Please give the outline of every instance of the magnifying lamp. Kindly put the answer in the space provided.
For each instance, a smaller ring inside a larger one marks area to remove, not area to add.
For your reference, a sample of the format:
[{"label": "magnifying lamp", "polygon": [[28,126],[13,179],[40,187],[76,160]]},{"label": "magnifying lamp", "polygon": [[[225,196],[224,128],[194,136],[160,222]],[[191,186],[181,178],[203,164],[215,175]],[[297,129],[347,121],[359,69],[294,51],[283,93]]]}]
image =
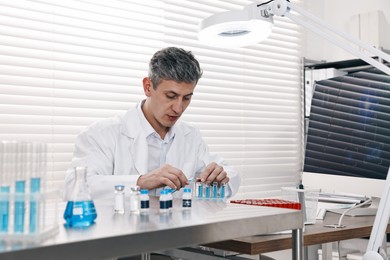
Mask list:
[{"label": "magnifying lamp", "polygon": [[[231,11],[215,14],[202,20],[199,24],[198,36],[199,40],[213,46],[220,47],[241,47],[256,43],[266,39],[270,35],[273,24],[273,16],[285,16],[292,20],[296,23],[306,28],[347,51],[371,65],[390,75],[390,68],[372,57],[376,57],[390,62],[390,55],[367,44],[354,37],[343,32],[334,27],[310,13],[286,0],[273,0],[265,2],[261,1],[253,3],[238,11]],[[294,11],[295,13],[289,12]]]},{"label": "magnifying lamp", "polygon": [[[241,47],[256,43],[266,39],[271,33],[273,22],[273,16],[285,16],[292,20],[296,23],[315,33],[387,74],[390,75],[390,68],[378,61],[382,60],[390,62],[390,55],[367,44],[354,37],[347,34],[341,31],[310,13],[286,0],[271,0],[269,1],[258,1],[246,6],[242,11],[231,11],[215,14],[201,21],[199,25],[199,31],[198,38],[207,44],[219,47]],[[382,253],[386,248],[382,247],[386,230],[390,215],[390,177],[390,169],[389,169],[384,190],[382,195],[370,238],[364,260],[379,260],[388,259]]]}]

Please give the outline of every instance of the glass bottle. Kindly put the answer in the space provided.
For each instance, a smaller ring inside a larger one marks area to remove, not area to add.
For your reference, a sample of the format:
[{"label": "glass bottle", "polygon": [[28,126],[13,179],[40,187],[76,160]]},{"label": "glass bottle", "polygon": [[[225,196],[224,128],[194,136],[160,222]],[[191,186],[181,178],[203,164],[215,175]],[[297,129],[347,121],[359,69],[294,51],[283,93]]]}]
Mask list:
[{"label": "glass bottle", "polygon": [[191,189],[189,188],[184,188],[184,190],[182,198],[182,205],[183,209],[190,209],[192,205],[192,200]]},{"label": "glass bottle", "polygon": [[159,201],[160,207],[160,213],[168,213],[169,211],[169,198],[167,196],[167,190],[161,190],[160,193]]},{"label": "glass bottle", "polygon": [[97,213],[89,190],[86,181],[87,167],[75,167],[74,169],[75,179],[72,193],[68,199],[67,205],[64,213],[65,225],[67,227],[87,227],[93,224],[97,216]]},{"label": "glass bottle", "polygon": [[125,186],[123,185],[115,185],[114,202],[114,212],[120,214],[124,214],[125,212],[124,205],[125,195],[124,190]]},{"label": "glass bottle", "polygon": [[130,213],[139,213],[140,211],[140,187],[138,186],[133,186],[135,187],[131,187],[130,198]]},{"label": "glass bottle", "polygon": [[149,197],[148,192],[150,192],[146,189],[141,189],[140,194],[140,209],[141,213],[145,213],[149,211]]}]

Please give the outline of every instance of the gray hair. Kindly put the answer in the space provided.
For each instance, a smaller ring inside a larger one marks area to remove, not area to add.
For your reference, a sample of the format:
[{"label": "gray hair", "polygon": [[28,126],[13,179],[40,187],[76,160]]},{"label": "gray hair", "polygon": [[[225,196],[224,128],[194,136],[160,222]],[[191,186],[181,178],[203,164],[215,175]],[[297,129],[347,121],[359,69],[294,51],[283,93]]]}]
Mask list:
[{"label": "gray hair", "polygon": [[191,51],[187,51],[183,49],[175,47],[167,47],[156,52],[151,59],[149,65],[149,77],[153,84],[153,88],[156,89],[159,83],[163,80],[173,80],[177,82],[193,83],[197,84],[202,75],[202,71],[200,67],[199,63],[195,58]]}]

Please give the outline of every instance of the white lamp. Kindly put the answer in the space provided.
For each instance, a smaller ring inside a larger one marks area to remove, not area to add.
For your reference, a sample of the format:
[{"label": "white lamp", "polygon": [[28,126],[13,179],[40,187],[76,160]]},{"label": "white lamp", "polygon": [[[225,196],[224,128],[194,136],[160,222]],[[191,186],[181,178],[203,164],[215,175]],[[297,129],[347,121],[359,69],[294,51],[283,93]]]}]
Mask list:
[{"label": "white lamp", "polygon": [[[387,54],[363,42],[358,39],[343,32],[334,27],[310,13],[286,0],[272,0],[267,2],[259,1],[247,6],[242,10],[238,11],[231,11],[215,14],[201,21],[199,25],[199,32],[198,36],[199,40],[213,46],[240,47],[256,43],[267,38],[271,32],[273,21],[272,16],[286,16],[298,24],[308,29],[347,51],[375,67],[390,75],[390,68],[371,57],[376,56],[380,59],[390,62],[390,55]],[[297,14],[291,13],[290,11],[296,12]]]},{"label": "white lamp", "polygon": [[[390,68],[372,57],[377,56],[379,60],[384,60],[390,62],[390,55],[387,54],[335,28],[308,12],[286,0],[272,0],[268,1],[259,1],[247,6],[241,11],[233,11],[216,14],[209,17],[200,22],[199,27],[199,39],[207,44],[217,46],[240,47],[252,44],[265,39],[269,36],[272,28],[273,21],[272,17],[275,15],[280,16],[286,16],[298,24],[308,29],[347,51],[387,74],[390,75]],[[384,190],[380,202],[367,249],[367,253],[364,256],[364,260],[377,260],[388,259],[382,252],[386,249],[381,247],[383,243],[390,214],[390,171],[389,169]]]}]

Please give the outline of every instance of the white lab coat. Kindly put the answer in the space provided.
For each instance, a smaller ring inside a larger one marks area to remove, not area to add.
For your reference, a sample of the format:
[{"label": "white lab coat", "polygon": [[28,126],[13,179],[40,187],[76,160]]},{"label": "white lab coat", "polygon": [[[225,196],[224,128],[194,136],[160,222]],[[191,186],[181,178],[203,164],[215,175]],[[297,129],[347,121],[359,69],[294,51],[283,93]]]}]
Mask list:
[{"label": "white lab coat", "polygon": [[[80,166],[88,166],[87,182],[91,192],[93,199],[109,199],[113,198],[114,190],[114,186],[120,184],[125,185],[127,191],[135,184],[140,175],[147,173],[148,147],[145,134],[142,129],[139,117],[136,109],[131,109],[122,117],[115,117],[96,122],[89,127],[78,136],[76,141],[73,159],[65,180],[65,195],[68,200],[74,181],[73,167]],[[197,129],[183,122],[178,121],[174,126],[175,136],[172,144],[166,158],[166,163],[182,170],[188,179],[192,178],[196,173],[200,171],[211,162],[215,162],[223,167],[230,179],[226,192],[229,197],[235,194],[238,190],[240,183],[240,178],[237,172],[231,167],[227,165],[223,158],[217,155],[210,154],[208,148]],[[175,195],[180,197],[180,192],[176,192]]]}]

